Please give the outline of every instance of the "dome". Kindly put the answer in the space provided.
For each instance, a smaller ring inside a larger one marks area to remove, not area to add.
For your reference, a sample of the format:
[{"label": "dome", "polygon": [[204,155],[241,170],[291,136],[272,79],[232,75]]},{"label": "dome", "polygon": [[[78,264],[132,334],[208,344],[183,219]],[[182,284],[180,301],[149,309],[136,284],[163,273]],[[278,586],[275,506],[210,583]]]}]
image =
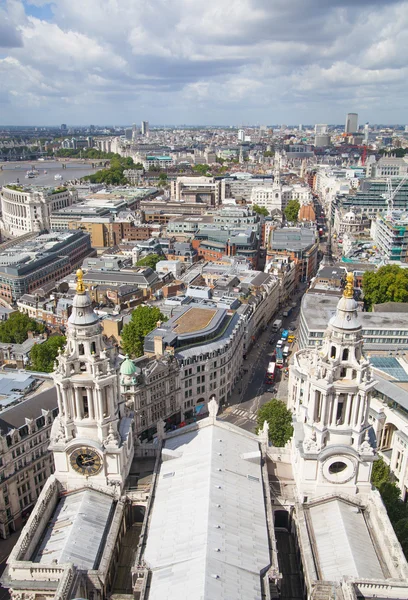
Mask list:
[{"label": "dome", "polygon": [[361,324],[359,320],[357,311],[358,307],[358,304],[354,298],[354,277],[352,273],[347,273],[347,283],[343,295],[338,302],[336,314],[330,319],[329,324],[339,329],[350,330],[361,329]]},{"label": "dome", "polygon": [[87,293],[78,293],[74,296],[72,308],[72,312],[67,322],[72,325],[85,326],[93,324],[99,321],[99,318],[94,311],[92,307],[92,303],[90,298]]},{"label": "dome", "polygon": [[128,355],[126,355],[126,357],[122,363],[120,367],[120,374],[123,375],[129,376],[133,375],[137,373],[138,369],[132,360],[130,359]]},{"label": "dome", "polygon": [[345,214],[344,219],[344,221],[351,221],[355,220],[356,216],[354,212],[353,211],[349,211],[349,212]]}]

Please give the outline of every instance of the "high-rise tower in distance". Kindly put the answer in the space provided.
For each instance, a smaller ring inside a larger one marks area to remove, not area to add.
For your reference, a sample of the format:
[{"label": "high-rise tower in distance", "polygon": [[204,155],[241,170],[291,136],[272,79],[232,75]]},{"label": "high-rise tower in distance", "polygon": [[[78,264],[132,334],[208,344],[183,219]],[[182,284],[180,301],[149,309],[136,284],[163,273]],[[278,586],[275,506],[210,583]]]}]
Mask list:
[{"label": "high-rise tower in distance", "polygon": [[345,128],[345,133],[356,133],[358,130],[358,114],[356,113],[348,113],[346,117]]},{"label": "high-rise tower in distance", "polygon": [[141,124],[141,134],[144,136],[148,136],[149,134],[149,122],[147,121],[142,121]]}]

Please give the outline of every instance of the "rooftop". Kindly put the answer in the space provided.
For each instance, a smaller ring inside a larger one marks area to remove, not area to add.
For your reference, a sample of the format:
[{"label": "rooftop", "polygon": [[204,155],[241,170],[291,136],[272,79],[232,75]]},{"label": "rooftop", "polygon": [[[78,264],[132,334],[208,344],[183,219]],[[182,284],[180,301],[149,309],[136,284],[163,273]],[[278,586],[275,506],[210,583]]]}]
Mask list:
[{"label": "rooftop", "polygon": [[362,510],[357,506],[338,498],[334,498],[329,501],[323,502],[317,502],[309,507],[303,506],[309,512],[311,529],[310,535],[314,538],[313,548],[315,560],[319,568],[322,580],[331,581],[339,581],[345,576],[372,579],[385,578]]},{"label": "rooftop", "polygon": [[233,598],[237,600],[254,600],[262,597],[261,573],[270,566],[269,544],[261,469],[261,455],[256,437],[235,427],[207,419],[200,423],[201,427],[175,434],[165,441],[161,466],[153,505],[144,558],[153,575],[148,600],[178,600],[182,598],[199,598],[206,600],[217,598]]},{"label": "rooftop", "polygon": [[216,309],[212,310],[200,308],[191,308],[175,320],[173,327],[173,331],[178,334],[191,333],[202,330],[208,326],[218,311]]},{"label": "rooftop", "polygon": [[109,524],[113,501],[112,497],[90,489],[70,494],[60,499],[48,525],[39,546],[32,559],[34,563],[49,564],[60,564],[73,563],[77,568],[87,570],[97,568],[99,559]]}]

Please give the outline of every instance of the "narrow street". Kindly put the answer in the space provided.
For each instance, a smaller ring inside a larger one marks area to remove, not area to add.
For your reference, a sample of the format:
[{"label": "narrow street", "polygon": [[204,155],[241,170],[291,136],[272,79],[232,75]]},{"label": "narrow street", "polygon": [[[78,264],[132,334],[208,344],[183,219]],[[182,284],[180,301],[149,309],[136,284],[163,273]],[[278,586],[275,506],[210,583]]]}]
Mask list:
[{"label": "narrow street", "polygon": [[[271,360],[276,344],[281,336],[281,331],[276,333],[272,332],[272,324],[277,319],[283,319],[282,329],[291,329],[296,337],[299,317],[301,299],[304,288],[292,299],[297,303],[290,316],[285,319],[282,315],[283,308],[273,317],[267,330],[262,333],[252,348],[243,364],[243,372],[240,380],[237,384],[227,406],[219,418],[238,426],[248,431],[254,432],[256,428],[256,418],[257,412],[262,405],[274,398],[280,399],[286,403],[288,388],[288,376],[284,374],[284,370],[277,369],[277,378],[274,384],[275,392],[269,391],[269,386],[265,386],[265,375],[268,364]],[[290,357],[297,348],[296,340],[291,349]]]}]

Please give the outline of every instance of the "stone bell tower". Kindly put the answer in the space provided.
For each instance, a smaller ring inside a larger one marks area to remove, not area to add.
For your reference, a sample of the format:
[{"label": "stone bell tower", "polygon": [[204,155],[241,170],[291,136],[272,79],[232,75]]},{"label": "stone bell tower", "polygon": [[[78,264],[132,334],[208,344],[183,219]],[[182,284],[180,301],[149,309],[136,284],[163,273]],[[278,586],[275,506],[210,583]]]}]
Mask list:
[{"label": "stone bell tower", "polygon": [[303,501],[305,497],[315,497],[329,493],[344,491],[351,494],[368,492],[371,488],[370,479],[372,464],[376,456],[369,437],[368,411],[371,393],[375,383],[372,379],[370,365],[363,353],[362,329],[357,312],[358,305],[354,298],[353,275],[348,273],[347,282],[342,298],[338,302],[336,314],[330,320],[321,347],[316,349],[305,349],[296,353],[290,374],[289,391],[289,401],[295,415],[292,461],[299,498]]},{"label": "stone bell tower", "polygon": [[119,410],[119,379],[115,354],[105,347],[100,320],[93,310],[90,297],[85,289],[82,270],[78,270],[76,293],[73,302],[72,313],[68,320],[66,348],[57,358],[54,380],[57,388],[59,415],[52,428],[50,449],[54,452],[56,475],[69,489],[84,486],[84,479],[103,485],[123,485],[129,470],[133,454],[132,423],[132,416],[127,416],[120,419]]}]

